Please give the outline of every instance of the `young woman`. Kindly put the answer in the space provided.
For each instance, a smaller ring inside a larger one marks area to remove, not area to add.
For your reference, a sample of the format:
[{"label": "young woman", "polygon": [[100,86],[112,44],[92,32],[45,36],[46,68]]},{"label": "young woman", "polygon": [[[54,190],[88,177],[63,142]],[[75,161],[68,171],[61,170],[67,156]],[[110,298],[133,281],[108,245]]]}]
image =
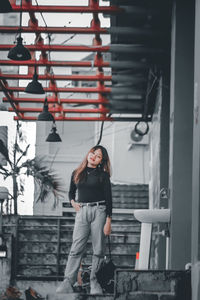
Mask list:
[{"label": "young woman", "polygon": [[[92,266],[90,278],[90,294],[101,294],[103,293],[101,288],[97,281],[95,274],[99,267],[104,257],[104,244],[106,235],[110,235],[111,231],[112,199],[110,177],[110,161],[107,151],[103,146],[97,145],[92,148],[80,165],[72,174],[69,192],[69,199],[76,212],[75,224],[73,234],[73,240],[65,271],[65,279],[57,289],[56,293],[73,293],[73,286],[76,281],[78,272],[83,254],[90,234],[93,248]],[[77,199],[76,198],[76,192],[78,192]]]}]

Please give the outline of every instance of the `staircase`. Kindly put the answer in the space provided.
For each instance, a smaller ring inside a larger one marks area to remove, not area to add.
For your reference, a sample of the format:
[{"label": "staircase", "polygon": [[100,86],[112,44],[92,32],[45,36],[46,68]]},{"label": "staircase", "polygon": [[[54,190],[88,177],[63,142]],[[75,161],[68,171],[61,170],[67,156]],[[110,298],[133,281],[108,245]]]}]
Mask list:
[{"label": "staircase", "polygon": [[[9,218],[4,221],[4,233],[13,235],[12,256],[12,277],[22,291],[30,285],[48,300],[93,300],[112,300],[110,299],[122,300],[191,300],[191,280],[189,271],[173,271],[156,270],[138,271],[134,269],[135,261],[135,255],[139,248],[140,232],[140,223],[136,220],[131,212],[133,208],[147,208],[147,192],[146,187],[137,186],[131,187],[123,186],[113,186],[114,208],[112,223],[111,246],[112,257],[117,269],[115,273],[115,278],[114,293],[107,295],[92,295],[79,293],[68,295],[55,295],[55,290],[63,276],[67,258],[71,245],[74,220],[74,212],[68,209],[63,217],[47,216],[20,216],[16,219]],[[89,239],[82,266],[86,269],[91,263],[91,242]],[[131,203],[131,194],[134,195],[134,201]]]},{"label": "staircase", "polygon": [[[44,217],[35,216],[31,217],[27,216],[19,217],[16,227],[16,234],[14,246],[15,250],[15,264],[12,265],[15,266],[15,277],[20,280],[24,279],[29,280],[59,280],[63,278],[64,271],[68,254],[71,246],[74,221],[74,217],[72,213],[69,213],[69,215],[65,217]],[[140,229],[140,223],[134,219],[133,214],[120,214],[114,213],[112,223],[111,246],[112,258],[117,267],[122,268],[134,267],[136,253],[139,249]],[[84,269],[91,265],[92,251],[91,240],[89,239],[83,261]],[[106,254],[108,254],[108,249],[106,246]]]},{"label": "staircase", "polygon": [[139,271],[129,269],[127,270],[120,270],[120,269],[116,271],[115,282],[115,299],[122,300],[128,299],[141,300],[191,300],[191,275],[190,271],[155,270],[137,270]]},{"label": "staircase", "polygon": [[138,271],[131,269],[117,269],[115,275],[115,284],[114,295],[96,295],[74,294],[48,295],[48,300],[64,300],[62,299],[71,300],[191,300],[191,276],[190,271],[173,271],[165,270],[167,271],[154,270]]}]

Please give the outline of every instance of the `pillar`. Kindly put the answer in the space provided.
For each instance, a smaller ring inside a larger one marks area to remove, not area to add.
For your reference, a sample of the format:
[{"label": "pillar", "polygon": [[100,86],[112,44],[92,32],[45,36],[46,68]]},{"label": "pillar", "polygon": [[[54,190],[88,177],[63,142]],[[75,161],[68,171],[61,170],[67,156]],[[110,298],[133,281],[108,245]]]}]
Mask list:
[{"label": "pillar", "polygon": [[200,26],[200,0],[196,0],[195,19],[195,51],[194,60],[195,58],[194,69],[194,118],[193,145],[193,172],[192,181],[193,185],[192,202],[192,241],[191,245],[192,269],[192,300],[196,300],[200,299],[200,192],[199,188],[200,184],[200,174],[199,176],[200,168],[200,148],[199,144],[200,140],[200,118],[199,114],[200,106],[200,34],[199,30]]},{"label": "pillar", "polygon": [[173,5],[172,20],[171,63],[171,75],[170,110],[170,136],[169,159],[169,188],[170,192],[169,207],[171,209],[170,244],[169,269],[184,269],[186,263],[191,262],[191,217],[192,195],[192,169],[193,117],[193,92],[194,70],[194,6],[194,0],[188,1],[176,0]]}]

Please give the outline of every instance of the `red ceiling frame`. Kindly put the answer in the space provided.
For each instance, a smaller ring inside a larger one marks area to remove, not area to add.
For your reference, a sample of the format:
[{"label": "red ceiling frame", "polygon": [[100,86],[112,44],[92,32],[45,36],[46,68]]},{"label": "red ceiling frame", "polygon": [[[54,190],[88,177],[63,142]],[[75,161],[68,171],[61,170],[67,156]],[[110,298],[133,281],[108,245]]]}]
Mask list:
[{"label": "red ceiling frame", "polygon": [[[63,99],[58,99],[58,97],[48,97],[47,102],[51,104],[54,103],[67,104],[92,104],[96,105],[101,104],[108,104],[109,102],[107,99],[102,97],[100,100],[96,99],[75,99],[65,98],[67,99],[61,98]],[[12,101],[15,103],[44,103],[44,99],[42,98],[27,98],[23,97],[17,98],[12,97]],[[8,99],[5,97],[3,97],[3,102],[8,102]]]},{"label": "red ceiling frame", "polygon": [[[84,121],[139,120],[139,117],[133,118],[119,118],[121,117],[112,118],[108,116],[109,110],[104,106],[110,102],[105,95],[111,93],[111,88],[105,87],[105,81],[111,81],[113,77],[104,75],[103,67],[110,67],[110,62],[104,62],[102,53],[109,52],[110,46],[103,46],[100,36],[102,34],[109,34],[109,30],[101,27],[100,21],[98,15],[99,13],[114,14],[123,12],[123,9],[116,6],[99,6],[99,0],[89,0],[88,6],[50,6],[32,5],[32,0],[22,0],[22,6],[16,5],[15,0],[10,0],[14,12],[28,12],[30,17],[28,27],[23,26],[20,32],[33,32],[36,34],[35,45],[25,45],[32,52],[32,59],[28,61],[18,61],[0,60],[0,65],[28,66],[28,75],[16,74],[4,74],[0,73],[0,88],[6,96],[2,101],[11,103],[10,111],[15,111],[17,115],[14,120],[36,120],[37,116],[31,116],[30,113],[37,114],[42,111],[42,107],[21,107],[19,103],[44,103],[44,99],[20,97],[15,97],[14,92],[24,92],[24,87],[9,87],[7,80],[12,79],[20,80],[32,78],[33,70],[33,66],[46,66],[45,74],[39,74],[39,79],[49,81],[49,87],[43,89],[54,94],[48,98],[49,110],[54,116],[55,120],[71,121],[69,120]],[[92,13],[93,17],[90,28],[72,27],[74,28],[46,27],[38,26],[38,21],[34,14],[37,12],[62,13]],[[48,34],[53,33],[65,33],[94,34],[93,45],[89,46],[53,45],[49,43],[49,45],[44,44],[41,34],[43,32]],[[96,53],[93,62],[89,61],[50,61],[47,53],[51,51],[58,51],[87,52]],[[96,68],[96,75],[58,75],[52,74],[52,66],[90,67]],[[96,87],[90,87],[82,88],[78,87],[68,88],[62,88],[57,86],[57,80],[84,81],[92,81],[96,82]],[[93,93],[98,94],[98,99],[70,99],[60,99],[59,94],[64,93]],[[73,104],[92,105],[98,106],[98,108],[64,108],[62,104]],[[5,33],[10,33],[19,32],[19,27],[0,26],[0,32]],[[76,117],[66,116],[71,113],[86,114],[98,114],[94,117],[82,116]],[[0,51],[8,51],[13,45],[0,44]],[[35,62],[35,51],[41,51],[41,55],[39,60]]]},{"label": "red ceiling frame", "polygon": [[40,58],[40,60],[35,61],[31,60],[27,61],[16,61],[4,60],[0,60],[0,65],[5,65],[24,66],[45,66],[54,67],[74,67],[93,68],[91,67],[100,68],[111,67],[110,64],[110,62],[100,61],[95,60],[94,62],[90,61],[48,61],[48,60],[44,58],[45,59]]},{"label": "red ceiling frame", "polygon": [[[60,87],[52,86],[48,88],[43,88],[45,92],[64,93],[100,93],[109,93],[111,92],[111,88],[105,88],[103,84],[101,84],[95,88],[91,87],[85,88],[81,88],[77,87],[73,88],[64,88]],[[13,87],[7,86],[7,90],[13,92],[24,92],[24,87]]]},{"label": "red ceiling frame", "polygon": [[[57,52],[57,51],[61,52],[65,51],[63,52],[107,52],[111,49],[110,48],[109,46],[73,46],[55,45],[45,45],[41,43],[40,44],[34,45],[25,45],[27,46],[25,47],[31,51],[53,51]],[[6,51],[10,50],[13,46],[14,45],[2,44],[0,46],[0,50],[2,51]]]},{"label": "red ceiling frame", "polygon": [[[109,75],[106,76],[101,73],[100,73],[96,75],[53,75],[49,74],[45,75],[38,75],[38,79],[43,80],[52,80],[52,79],[56,80],[60,80],[81,81],[111,81],[113,76]],[[2,74],[0,71],[0,79],[14,79],[23,80],[32,79],[32,75],[28,74],[27,75],[17,74]]]},{"label": "red ceiling frame", "polygon": [[[38,26],[37,28],[31,27],[27,27],[23,26],[21,29],[21,32],[24,33],[36,33],[34,32],[41,33],[47,33],[66,34],[74,34],[72,33],[81,34],[98,34],[96,33],[103,34],[109,34],[109,30],[106,28],[102,28],[98,26],[94,26],[93,24],[93,26],[89,28],[69,27],[44,27]],[[19,27],[15,26],[10,26],[12,27],[6,26],[0,26],[0,32],[3,33],[15,33],[19,31]]]},{"label": "red ceiling frame", "polygon": [[15,0],[10,0],[11,6],[12,4],[12,9],[16,12],[21,12],[19,11],[32,13],[39,12],[60,13],[90,13],[94,14],[103,13],[111,14],[114,13],[114,14],[119,13],[124,11],[124,9],[117,6],[99,6],[99,1],[97,0],[89,0],[88,6],[56,6],[32,5],[32,4],[31,0],[23,0],[22,4],[22,8],[20,5],[16,5]]}]

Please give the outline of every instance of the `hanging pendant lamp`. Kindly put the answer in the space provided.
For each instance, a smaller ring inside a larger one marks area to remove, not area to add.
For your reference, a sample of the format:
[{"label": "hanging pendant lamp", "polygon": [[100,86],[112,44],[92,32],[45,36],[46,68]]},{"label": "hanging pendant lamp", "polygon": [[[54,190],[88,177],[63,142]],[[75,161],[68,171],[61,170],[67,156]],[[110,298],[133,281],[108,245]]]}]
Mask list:
[{"label": "hanging pendant lamp", "polygon": [[38,76],[36,68],[36,64],[35,66],[35,69],[33,77],[33,80],[29,83],[25,89],[26,94],[27,93],[36,94],[44,94],[45,92],[43,88],[41,83],[39,82],[38,81]]},{"label": "hanging pendant lamp", "polygon": [[20,61],[30,60],[31,59],[31,55],[28,49],[23,46],[22,41],[23,39],[20,33],[20,35],[17,39],[17,45],[9,50],[8,57],[8,58],[13,60]]},{"label": "hanging pendant lamp", "polygon": [[37,119],[39,121],[54,121],[54,117],[53,116],[48,110],[47,96],[46,98],[45,96],[44,107],[43,105],[43,110],[39,115]]},{"label": "hanging pendant lamp", "polygon": [[52,127],[51,132],[48,136],[46,140],[48,142],[62,142],[62,141],[58,133],[56,133],[57,130],[56,125],[54,120]]},{"label": "hanging pendant lamp", "polygon": [[[22,9],[20,12],[20,18],[19,33],[19,37],[17,39],[17,45],[9,50],[7,58],[18,61],[24,61],[29,60],[31,59],[31,55],[28,49],[24,47],[22,43],[23,39],[21,36],[22,17],[22,16]],[[21,9],[22,7],[22,0],[21,1]]]}]

